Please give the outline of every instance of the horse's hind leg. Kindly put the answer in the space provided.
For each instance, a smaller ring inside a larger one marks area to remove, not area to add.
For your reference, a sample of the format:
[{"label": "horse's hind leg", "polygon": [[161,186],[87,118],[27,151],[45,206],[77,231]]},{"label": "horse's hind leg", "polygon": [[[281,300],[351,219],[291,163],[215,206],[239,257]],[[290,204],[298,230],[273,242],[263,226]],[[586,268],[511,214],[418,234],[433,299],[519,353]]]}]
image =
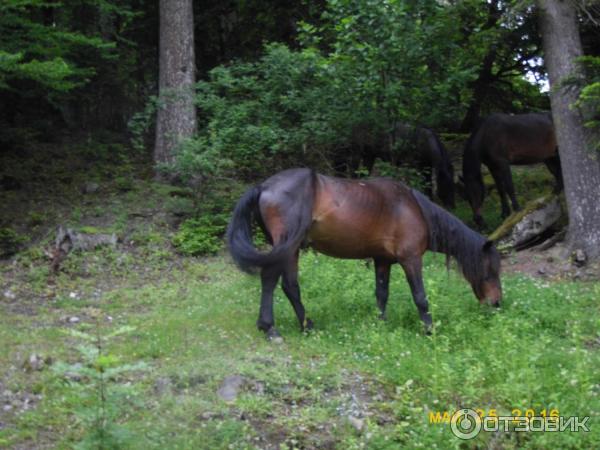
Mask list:
[{"label": "horse's hind leg", "polygon": [[261,301],[257,323],[257,327],[261,330],[265,332],[268,339],[281,338],[274,326],[273,305],[273,293],[281,274],[281,268],[274,266],[263,267],[261,274],[261,282],[262,286]]},{"label": "horse's hind leg", "polygon": [[544,161],[545,164],[554,177],[555,179],[555,184],[553,192],[557,194],[561,192],[563,188],[563,182],[561,166],[560,159],[557,153],[557,155]]},{"label": "horse's hind leg", "polygon": [[283,272],[282,281],[282,288],[293,307],[300,324],[301,330],[312,329],[313,325],[311,320],[305,317],[305,310],[301,300],[300,290],[298,280],[298,266],[299,250],[297,250],[294,255],[286,265]]},{"label": "horse's hind leg", "polygon": [[391,263],[388,260],[374,259],[375,267],[375,278],[376,286],[375,293],[377,301],[377,304],[381,312],[380,317],[384,321],[386,317],[386,308],[389,292],[389,283]]},{"label": "horse's hind leg", "polygon": [[428,303],[423,283],[422,272],[422,260],[421,256],[413,256],[408,258],[400,259],[399,261],[404,271],[412,293],[413,299],[416,305],[427,334],[431,333],[432,323],[432,319],[428,309]]}]

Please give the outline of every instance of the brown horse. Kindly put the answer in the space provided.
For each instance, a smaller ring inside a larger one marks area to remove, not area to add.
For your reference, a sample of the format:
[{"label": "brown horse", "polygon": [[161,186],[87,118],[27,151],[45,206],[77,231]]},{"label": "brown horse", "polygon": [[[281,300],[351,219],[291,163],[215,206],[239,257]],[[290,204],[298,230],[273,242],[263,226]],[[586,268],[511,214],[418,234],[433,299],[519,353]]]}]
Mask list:
[{"label": "brown horse", "polygon": [[[249,272],[254,268],[260,268],[262,287],[261,303],[257,325],[270,338],[278,336],[273,319],[273,292],[281,275],[283,290],[293,306],[302,329],[312,327],[312,321],[306,319],[298,282],[298,260],[300,246],[307,245],[325,254],[340,258],[373,258],[375,263],[377,304],[384,319],[388,295],[388,287],[391,264],[398,262],[404,270],[416,305],[427,331],[432,323],[422,279],[422,256],[427,249],[444,253],[456,259],[479,301],[498,306],[502,296],[499,255],[492,243],[419,193],[398,182],[387,179],[376,179],[365,181],[340,179],[318,174],[308,169],[290,169],[276,174],[244,194],[236,206],[227,231],[228,246],[234,260],[242,270]],[[269,253],[260,253],[252,243],[252,221],[254,217],[274,247]]]},{"label": "brown horse", "polygon": [[549,113],[531,113],[522,115],[495,114],[488,116],[472,134],[466,144],[463,155],[463,179],[466,197],[472,207],[475,223],[480,226],[483,224],[481,209],[485,193],[481,169],[482,162],[488,167],[494,179],[501,201],[502,217],[508,217],[510,210],[506,196],[510,196],[513,210],[518,211],[520,207],[515,195],[510,165],[526,165],[544,162],[556,180],[555,192],[562,190],[562,174],[552,119]]}]

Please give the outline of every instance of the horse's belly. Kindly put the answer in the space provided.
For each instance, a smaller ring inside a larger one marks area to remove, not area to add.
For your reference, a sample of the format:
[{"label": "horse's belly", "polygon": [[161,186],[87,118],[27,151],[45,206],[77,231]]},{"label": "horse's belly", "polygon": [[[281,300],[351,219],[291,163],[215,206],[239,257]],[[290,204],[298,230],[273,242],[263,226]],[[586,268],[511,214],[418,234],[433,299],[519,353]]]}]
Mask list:
[{"label": "horse's belly", "polygon": [[330,256],[341,258],[356,259],[376,257],[393,257],[393,240],[374,234],[366,233],[359,229],[356,229],[351,226],[330,227],[324,224],[314,223],[309,232],[308,237],[308,244],[317,251]]}]

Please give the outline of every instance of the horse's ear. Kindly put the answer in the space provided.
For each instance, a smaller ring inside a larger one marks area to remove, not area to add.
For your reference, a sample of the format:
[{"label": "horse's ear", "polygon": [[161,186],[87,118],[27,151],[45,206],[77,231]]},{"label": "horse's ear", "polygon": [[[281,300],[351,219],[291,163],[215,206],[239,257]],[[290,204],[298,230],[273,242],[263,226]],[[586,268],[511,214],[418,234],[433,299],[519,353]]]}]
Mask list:
[{"label": "horse's ear", "polygon": [[494,244],[495,243],[491,240],[487,240],[484,244],[483,247],[483,251],[485,252],[489,251],[493,248]]}]

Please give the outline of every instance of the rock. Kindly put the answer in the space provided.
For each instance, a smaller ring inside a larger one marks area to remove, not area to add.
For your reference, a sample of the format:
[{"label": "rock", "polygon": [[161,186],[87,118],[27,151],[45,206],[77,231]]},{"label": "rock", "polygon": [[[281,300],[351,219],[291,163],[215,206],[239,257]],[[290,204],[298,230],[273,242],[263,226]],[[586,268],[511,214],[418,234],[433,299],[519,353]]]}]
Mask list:
[{"label": "rock", "polygon": [[59,226],[57,230],[57,235],[55,241],[55,245],[56,249],[61,249],[65,254],[72,250],[82,250],[84,251],[91,250],[103,245],[109,245],[115,247],[118,241],[117,234],[87,233],[76,231],[70,228],[66,228]]},{"label": "rock", "polygon": [[555,198],[543,207],[532,212],[527,215],[519,222],[514,226],[511,237],[515,246],[518,246],[541,234],[553,225],[561,217],[561,208],[557,197]]},{"label": "rock", "polygon": [[4,297],[10,300],[14,300],[16,298],[16,294],[12,291],[9,289],[4,292]]},{"label": "rock", "polygon": [[348,420],[353,427],[359,432],[363,431],[364,425],[364,419],[357,418],[353,416],[348,416]]},{"label": "rock", "polygon": [[76,316],[72,316],[67,319],[68,323],[75,324],[80,322],[80,318]]},{"label": "rock", "polygon": [[26,371],[39,371],[43,370],[46,364],[46,360],[40,355],[34,353],[30,355],[28,359],[24,362],[23,366]]},{"label": "rock", "polygon": [[85,194],[93,194],[99,191],[100,187],[99,183],[93,182],[86,182],[82,187],[82,193]]},{"label": "rock", "polygon": [[544,197],[533,201],[527,204],[524,209],[513,214],[505,220],[503,224],[488,237],[492,240],[502,239],[498,247],[503,249],[508,248],[521,248],[532,241],[558,222],[562,214],[561,204],[557,196],[552,197]]},{"label": "rock", "polygon": [[245,378],[239,375],[233,375],[225,378],[217,392],[217,395],[226,402],[230,402],[234,400],[237,396],[245,381]]},{"label": "rock", "polygon": [[585,252],[581,249],[577,249],[574,253],[573,251],[572,259],[574,264],[578,267],[583,267],[587,262],[587,256]]},{"label": "rock", "polygon": [[157,395],[161,396],[165,394],[171,393],[172,389],[172,383],[170,378],[168,377],[159,377],[154,384],[154,390]]}]

